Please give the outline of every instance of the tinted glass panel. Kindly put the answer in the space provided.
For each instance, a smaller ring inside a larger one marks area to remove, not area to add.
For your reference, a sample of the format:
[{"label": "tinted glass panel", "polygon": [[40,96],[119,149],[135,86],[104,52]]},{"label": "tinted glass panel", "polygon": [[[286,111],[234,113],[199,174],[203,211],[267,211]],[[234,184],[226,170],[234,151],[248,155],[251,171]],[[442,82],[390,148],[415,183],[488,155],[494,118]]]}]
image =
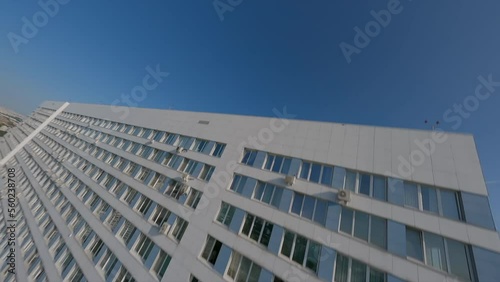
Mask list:
[{"label": "tinted glass panel", "polygon": [[405,205],[408,206],[416,208],[418,208],[418,194],[417,185],[412,183],[408,183],[406,182],[404,183],[405,195]]},{"label": "tinted glass panel", "polygon": [[466,280],[472,280],[471,269],[468,258],[467,247],[462,243],[451,239],[447,239],[448,256],[450,261],[450,271],[454,274]]},{"label": "tinted glass panel", "polygon": [[438,213],[438,206],[436,189],[430,187],[422,186],[421,187],[422,199],[423,209],[430,212],[437,213]]},{"label": "tinted glass panel", "polygon": [[406,231],[406,251],[408,256],[414,258],[418,260],[423,261],[423,254],[421,237],[421,233],[418,231],[411,229],[407,228]]},{"label": "tinted glass panel", "polygon": [[342,209],[341,215],[341,219],[340,230],[343,232],[350,234],[352,233],[352,228],[353,214],[352,210],[346,209]]},{"label": "tinted glass panel", "polygon": [[310,163],[304,162],[303,161],[301,171],[300,178],[307,179],[309,174],[310,167]]},{"label": "tinted glass panel", "polygon": [[369,215],[365,213],[357,211],[355,213],[355,221],[354,236],[361,239],[368,241],[369,223]]},{"label": "tinted glass panel", "polygon": [[456,192],[449,191],[445,190],[440,190],[441,202],[442,206],[443,216],[453,219],[459,220],[460,218],[458,208],[457,197]]},{"label": "tinted glass panel", "polygon": [[290,158],[285,158],[281,171],[281,173],[286,174],[288,174],[290,168],[291,160]]},{"label": "tinted glass panel", "polygon": [[284,188],[279,187],[275,187],[275,189],[271,204],[277,208],[278,208],[282,197],[283,189]]},{"label": "tinted glass panel", "polygon": [[285,231],[285,233],[283,241],[281,250],[281,254],[282,254],[287,257],[290,257],[291,253],[291,249],[293,245],[294,236],[291,232]]},{"label": "tinted glass panel", "polygon": [[316,205],[314,217],[314,221],[322,225],[325,225],[327,208],[327,202],[321,200],[317,200]]},{"label": "tinted glass panel", "polygon": [[314,209],[315,204],[315,200],[313,197],[309,196],[305,196],[304,202],[302,210],[302,217],[304,217],[312,220]]},{"label": "tinted glass panel", "polygon": [[346,170],[344,168],[336,167],[334,168],[333,183],[333,187],[337,189],[343,189],[344,187],[344,179],[346,174]]},{"label": "tinted glass panel", "polygon": [[369,196],[370,194],[370,179],[371,179],[370,175],[364,174],[360,174],[360,184],[359,193],[364,194]]},{"label": "tinted glass panel", "polygon": [[386,178],[381,176],[374,176],[373,179],[373,197],[380,200],[385,201],[386,201],[387,197],[386,196]]},{"label": "tinted glass panel", "polygon": [[307,239],[299,235],[297,235],[296,238],[295,246],[293,255],[292,260],[301,264],[302,264],[304,260],[307,242]]},{"label": "tinted glass panel", "polygon": [[335,281],[338,282],[347,282],[348,280],[348,275],[349,259],[346,257],[342,255],[338,254],[336,259],[335,276]]},{"label": "tinted glass panel", "polygon": [[310,181],[313,182],[319,183],[319,181],[321,170],[321,165],[317,164],[313,164],[312,166],[310,178]]},{"label": "tinted glass panel", "polygon": [[275,160],[272,170],[274,172],[279,172],[283,161],[283,157],[279,156],[277,156],[276,155]]},{"label": "tinted glass panel", "polygon": [[382,218],[375,216],[371,215],[371,223],[370,242],[384,249],[386,248],[386,239],[387,235],[385,234],[387,233],[386,220]]},{"label": "tinted glass panel", "polygon": [[316,272],[318,264],[318,259],[319,261],[321,246],[311,241],[309,243],[307,258],[306,263],[306,267]]},{"label": "tinted glass panel", "polygon": [[443,239],[442,237],[437,235],[425,232],[424,234],[425,244],[426,260],[426,264],[441,270],[446,271],[447,269],[446,262],[446,258]]},{"label": "tinted glass panel", "polygon": [[366,268],[367,268],[365,264],[353,259],[352,261],[351,272],[351,281],[366,281]]},{"label": "tinted glass panel", "polygon": [[298,193],[294,193],[294,199],[291,212],[296,214],[299,215],[300,215],[301,207],[302,207],[303,195]]},{"label": "tinted glass panel", "polygon": [[351,171],[347,171],[346,173],[345,188],[347,190],[355,191],[356,179],[356,172]]},{"label": "tinted glass panel", "polygon": [[323,166],[323,171],[321,179],[321,183],[325,185],[331,186],[332,185],[333,173],[333,167],[325,166],[324,168]]}]

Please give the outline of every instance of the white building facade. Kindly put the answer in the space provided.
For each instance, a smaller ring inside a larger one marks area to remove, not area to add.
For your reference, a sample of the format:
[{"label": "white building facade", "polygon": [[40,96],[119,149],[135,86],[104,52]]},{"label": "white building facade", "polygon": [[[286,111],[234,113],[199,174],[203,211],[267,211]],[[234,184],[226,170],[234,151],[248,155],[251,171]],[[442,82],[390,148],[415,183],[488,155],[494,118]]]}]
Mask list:
[{"label": "white building facade", "polygon": [[[291,120],[282,112],[271,118],[56,102],[45,102],[26,120],[0,139],[1,173],[0,226],[0,281],[292,281],[385,282],[414,281],[500,281],[500,241],[489,206],[488,195],[473,137],[469,135],[428,131]],[[9,184],[15,181],[15,196],[9,196]],[[12,252],[16,255],[14,265],[8,262]],[[11,201],[16,207],[9,211]]]}]

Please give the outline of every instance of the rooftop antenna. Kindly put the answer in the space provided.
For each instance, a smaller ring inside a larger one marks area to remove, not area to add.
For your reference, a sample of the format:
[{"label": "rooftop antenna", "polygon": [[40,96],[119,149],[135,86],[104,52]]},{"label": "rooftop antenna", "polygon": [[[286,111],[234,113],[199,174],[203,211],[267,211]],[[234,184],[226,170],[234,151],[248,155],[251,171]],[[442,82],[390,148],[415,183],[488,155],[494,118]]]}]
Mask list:
[{"label": "rooftop antenna", "polygon": [[[440,124],[439,120],[438,120],[433,124],[431,126],[432,131],[434,131],[436,127]],[[423,122],[427,125],[429,124],[428,120],[426,120]]]}]

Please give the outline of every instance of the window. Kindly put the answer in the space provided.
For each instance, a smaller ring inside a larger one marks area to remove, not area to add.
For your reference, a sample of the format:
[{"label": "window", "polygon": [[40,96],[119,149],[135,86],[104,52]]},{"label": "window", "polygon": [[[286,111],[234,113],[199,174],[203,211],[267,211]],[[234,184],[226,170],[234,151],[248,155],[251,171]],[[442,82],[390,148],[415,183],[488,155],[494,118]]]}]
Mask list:
[{"label": "window", "polygon": [[380,199],[378,200],[386,201],[387,199],[387,178],[382,176],[373,176],[373,198]]},{"label": "window", "polygon": [[244,151],[244,155],[242,160],[241,163],[251,166],[253,166],[257,153],[257,151],[253,150],[245,149]]},{"label": "window", "polygon": [[427,211],[434,213],[438,213],[438,211],[437,190],[433,188],[425,186],[421,186],[422,204],[424,210]]},{"label": "window", "polygon": [[99,252],[102,248],[104,244],[102,240],[101,239],[97,239],[99,240],[96,240],[90,249],[90,251],[93,259],[94,258],[95,258]]},{"label": "window", "polygon": [[295,192],[294,193],[294,198],[292,203],[291,212],[300,216],[307,219],[312,220],[324,226],[326,222],[327,202],[315,198],[310,196]]},{"label": "window", "polygon": [[247,214],[245,220],[241,233],[253,240],[261,244],[266,247],[268,246],[273,227],[273,224],[262,219],[262,218],[254,216],[250,214]]},{"label": "window", "polygon": [[139,241],[135,248],[135,250],[143,260],[147,260],[148,257],[154,245],[154,243],[145,235],[141,233]]},{"label": "window", "polygon": [[386,273],[382,272],[371,267],[361,262],[338,253],[337,255],[335,269],[334,280],[338,282],[356,282],[360,281],[379,282],[386,282]]},{"label": "window", "polygon": [[189,195],[186,201],[186,205],[194,209],[196,209],[197,206],[200,200],[203,193],[195,189],[191,188],[190,191]]},{"label": "window", "polygon": [[137,202],[139,202],[137,206],[137,210],[140,214],[145,215],[145,214],[148,210],[150,207],[152,203],[152,200],[147,197],[143,195],[142,195],[140,200]]},{"label": "window", "polygon": [[202,152],[208,143],[208,141],[207,140],[199,139],[197,138],[194,143],[193,145],[193,149],[191,150],[198,152]]},{"label": "window", "polygon": [[321,250],[321,245],[305,238],[299,235],[286,230],[284,236],[281,248],[281,254],[287,257],[303,266],[308,268],[317,273]]},{"label": "window", "polygon": [[156,172],[152,180],[151,181],[149,186],[153,187],[155,190],[159,190],[163,185],[165,182],[166,178],[167,177],[163,175],[157,172]]},{"label": "window", "polygon": [[208,235],[204,250],[203,250],[202,254],[202,258],[204,259],[211,264],[214,265],[217,259],[219,253],[222,246],[221,242]]},{"label": "window", "polygon": [[129,204],[130,204],[135,197],[137,193],[138,192],[134,189],[130,187],[129,188],[124,198],[124,201]]},{"label": "window", "polygon": [[419,208],[418,201],[418,194],[417,185],[412,183],[404,182],[404,192],[405,206],[413,207],[418,209]]},{"label": "window", "polygon": [[231,225],[230,224],[236,208],[224,202],[222,202],[220,210],[218,215],[216,219],[219,222],[227,226]]},{"label": "window", "polygon": [[160,226],[165,222],[166,222],[170,214],[170,211],[163,207],[157,204],[156,208],[151,218],[151,219],[156,225]]},{"label": "window", "polygon": [[211,155],[215,157],[221,158],[222,154],[224,151],[226,145],[221,143],[216,143],[215,147]]},{"label": "window", "polygon": [[422,234],[420,231],[410,228],[406,227],[406,252],[407,256],[408,256],[421,261],[424,261],[424,257],[422,245]]},{"label": "window", "polygon": [[153,271],[158,277],[160,281],[166,271],[171,260],[171,256],[170,256],[162,250],[160,250],[160,252],[156,261],[154,264],[153,269]]},{"label": "window", "polygon": [[214,171],[215,167],[205,164],[204,164],[201,172],[199,178],[206,181],[209,181]]},{"label": "window", "polygon": [[362,194],[369,196],[370,196],[371,176],[367,174],[360,174],[360,180],[359,193]]},{"label": "window", "polygon": [[341,214],[340,231],[370,243],[386,250],[387,236],[387,223],[386,219],[382,218],[359,211],[354,211],[347,208],[342,208]]},{"label": "window", "polygon": [[178,241],[180,241],[188,225],[188,222],[183,219],[179,217],[178,216],[174,225],[174,228],[172,232],[172,236]]},{"label": "window", "polygon": [[462,219],[459,210],[459,205],[458,196],[457,192],[446,190],[440,190],[441,201],[442,207],[443,216],[453,219],[458,220]]},{"label": "window", "polygon": [[253,262],[247,258],[234,251],[233,250],[231,257],[231,261],[229,267],[227,271],[228,276],[232,278],[235,281],[241,282],[258,281],[260,276],[261,267]]},{"label": "window", "polygon": [[289,170],[291,162],[291,158],[289,158],[268,153],[267,155],[266,153],[266,158],[264,168],[266,170],[284,174],[287,174]]},{"label": "window", "polygon": [[279,208],[279,206],[281,199],[283,191],[283,188],[267,183],[259,181],[257,185],[257,187],[254,192],[253,198],[262,202],[273,206],[277,208]]},{"label": "window", "polygon": [[230,190],[232,190],[240,194],[242,194],[244,185],[245,185],[247,178],[247,177],[239,175],[235,175],[232,183],[230,187]]}]

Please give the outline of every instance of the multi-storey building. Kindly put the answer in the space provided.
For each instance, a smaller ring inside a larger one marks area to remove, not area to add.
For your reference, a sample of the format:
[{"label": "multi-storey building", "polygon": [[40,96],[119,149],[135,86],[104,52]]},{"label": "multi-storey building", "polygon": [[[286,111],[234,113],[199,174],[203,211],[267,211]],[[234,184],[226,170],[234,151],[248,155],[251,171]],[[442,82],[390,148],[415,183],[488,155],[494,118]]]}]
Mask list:
[{"label": "multi-storey building", "polygon": [[[1,281],[281,281],[368,281],[372,282],[423,281],[500,281],[500,240],[490,210],[487,191],[474,141],[471,135],[284,119],[286,115],[270,118],[55,102],[44,102],[30,117],[0,140],[2,194],[0,218]],[[8,258],[15,254],[15,275]]]}]

